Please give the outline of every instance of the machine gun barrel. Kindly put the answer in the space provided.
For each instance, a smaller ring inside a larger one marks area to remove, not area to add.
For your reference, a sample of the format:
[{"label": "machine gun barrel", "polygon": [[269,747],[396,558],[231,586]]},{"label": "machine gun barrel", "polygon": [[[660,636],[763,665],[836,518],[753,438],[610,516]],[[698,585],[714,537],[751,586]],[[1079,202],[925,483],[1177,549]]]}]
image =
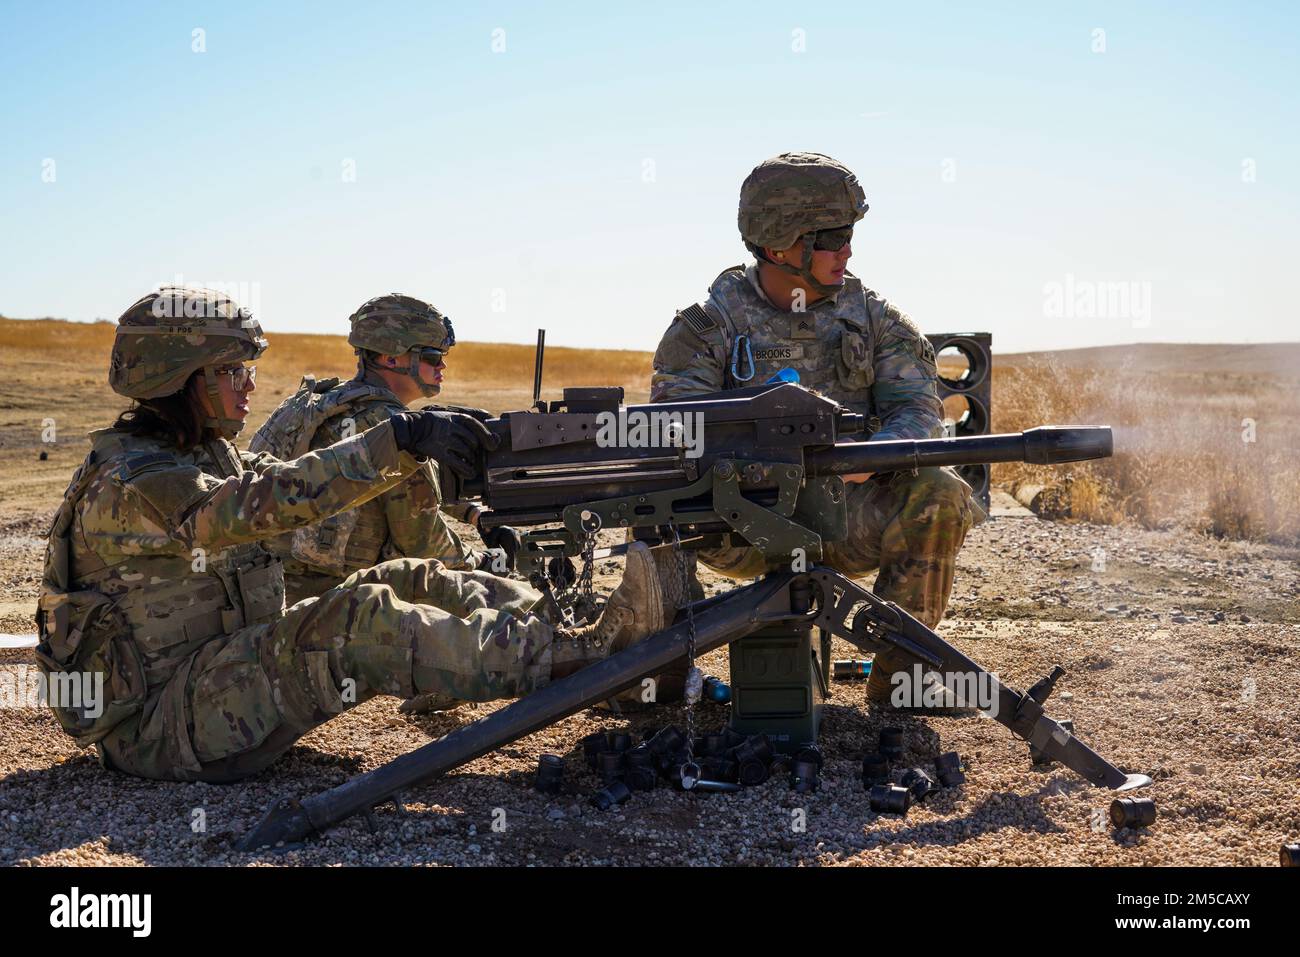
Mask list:
[{"label": "machine gun barrel", "polygon": [[917,440],[895,440],[841,443],[807,450],[804,457],[809,475],[821,475],[905,471],[924,467],[953,466],[1021,461],[1036,464],[1059,464],[1108,457],[1113,454],[1113,437],[1110,427],[1073,427],[1043,426],[1017,433]]}]

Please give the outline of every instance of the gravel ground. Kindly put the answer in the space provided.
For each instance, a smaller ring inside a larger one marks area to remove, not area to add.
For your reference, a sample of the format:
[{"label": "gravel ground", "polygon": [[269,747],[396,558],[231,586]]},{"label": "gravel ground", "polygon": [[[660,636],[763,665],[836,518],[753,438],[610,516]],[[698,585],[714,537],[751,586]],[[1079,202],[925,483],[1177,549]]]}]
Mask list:
[{"label": "gravel ground", "polygon": [[[998,518],[973,531],[962,554],[953,602],[940,632],[1011,684],[1024,688],[1059,663],[1068,669],[1048,707],[1054,718],[1073,718],[1078,735],[1116,764],[1152,775],[1160,817],[1151,829],[1114,831],[1104,815],[1112,796],[1060,767],[1032,768],[1025,745],[991,719],[897,718],[866,708],[862,685],[837,683],[826,709],[821,743],[828,759],[818,794],[798,795],[779,780],[732,795],[687,795],[659,789],[603,814],[586,803],[597,783],[583,762],[578,739],[593,730],[683,723],[677,707],[630,719],[585,711],[408,794],[405,816],[389,807],[376,812],[373,832],[364,819],[348,820],[298,851],[252,854],[234,853],[232,843],[280,796],[310,794],[382,763],[495,708],[470,705],[436,716],[402,717],[391,697],[372,700],[308,735],[273,770],[240,785],[160,784],[110,774],[61,734],[48,711],[19,709],[0,714],[0,863],[13,865],[578,864],[974,865],[1021,864],[1188,865],[1276,865],[1279,844],[1300,837],[1300,737],[1293,683],[1300,657],[1300,573],[1295,551],[1177,533],[1056,524],[1022,516]],[[860,759],[885,723],[906,728],[908,765],[926,765],[941,751],[958,750],[968,762],[966,786],[941,793],[901,818],[871,813],[858,775]],[[26,526],[0,530],[0,577],[10,612],[0,616],[0,631],[27,631],[39,541]],[[552,799],[529,788],[538,754],[565,754],[567,793]],[[726,710],[712,704],[700,708],[703,727],[721,727]],[[727,652],[724,648],[703,659],[706,670],[725,677]],[[30,651],[0,651],[0,665],[31,663]],[[857,649],[837,640],[835,657],[853,657]],[[607,589],[618,577],[612,564],[600,576]]]}]

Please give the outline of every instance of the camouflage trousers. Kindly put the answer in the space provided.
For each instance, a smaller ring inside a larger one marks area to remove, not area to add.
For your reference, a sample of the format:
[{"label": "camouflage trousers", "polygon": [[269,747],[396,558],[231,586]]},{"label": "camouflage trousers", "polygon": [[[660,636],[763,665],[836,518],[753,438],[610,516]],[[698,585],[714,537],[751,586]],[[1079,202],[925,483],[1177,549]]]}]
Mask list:
[{"label": "camouflage trousers", "polygon": [[[970,486],[949,468],[925,468],[912,472],[884,473],[865,482],[846,485],[848,536],[844,541],[825,544],[821,563],[855,579],[878,569],[872,591],[883,599],[895,602],[932,629],[943,617],[953,585],[956,557],[970,528],[987,518],[982,508],[974,500]],[[699,558],[720,573],[737,578],[757,577],[769,569],[759,551],[751,547],[700,551]]]},{"label": "camouflage trousers", "polygon": [[266,768],[304,734],[347,709],[382,693],[409,698],[433,691],[472,701],[520,697],[550,681],[553,629],[530,611],[541,596],[527,584],[481,572],[452,572],[433,560],[397,559],[357,572],[319,597],[295,604],[276,622],[247,627],[209,641],[182,662],[165,684],[155,689],[143,711],[114,730],[99,746],[104,765],[152,779],[219,782],[236,780]]},{"label": "camouflage trousers", "polygon": [[284,567],[285,597],[286,606],[290,607],[307,598],[319,597],[331,588],[341,584],[341,577],[322,574],[311,571],[304,566],[290,559],[285,559],[283,563]]}]

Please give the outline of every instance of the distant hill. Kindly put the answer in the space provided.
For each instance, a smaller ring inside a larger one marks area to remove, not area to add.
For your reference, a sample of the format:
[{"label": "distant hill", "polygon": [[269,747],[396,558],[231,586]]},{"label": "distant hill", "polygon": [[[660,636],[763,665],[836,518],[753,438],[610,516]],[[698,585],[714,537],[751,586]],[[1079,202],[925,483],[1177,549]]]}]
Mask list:
[{"label": "distant hill", "polygon": [[[1145,343],[1072,349],[1014,353],[998,352],[994,341],[995,365],[1004,368],[1034,362],[1050,362],[1070,368],[1162,373],[1193,373],[1266,374],[1286,378],[1300,378],[1300,342],[1224,344]],[[0,345],[39,350],[55,343],[62,347],[95,343],[110,344],[115,323],[102,319],[92,323],[46,318],[18,320],[0,313]],[[523,378],[531,382],[533,346],[521,344],[464,343],[474,348],[462,349],[457,358],[463,363],[473,355],[492,359],[483,370],[473,369],[474,373],[502,372],[498,362],[508,356]],[[351,351],[342,335],[269,332],[271,340],[294,345],[295,349],[336,347],[347,366],[351,366]],[[630,372],[634,366],[648,368],[652,353],[635,350],[595,350],[603,361],[615,361],[621,372]],[[547,351],[548,361],[564,355],[585,356],[589,351],[554,346]],[[32,323],[40,324],[41,332],[33,336]],[[589,355],[579,363],[590,371]],[[277,351],[276,359],[289,358],[284,352]]]},{"label": "distant hill", "polygon": [[1028,361],[1047,361],[1074,368],[1143,372],[1162,372],[1258,374],[1300,379],[1300,341],[1282,343],[1222,344],[1143,343],[1124,345],[1018,353],[994,353],[996,365],[1005,366],[1023,364]]}]

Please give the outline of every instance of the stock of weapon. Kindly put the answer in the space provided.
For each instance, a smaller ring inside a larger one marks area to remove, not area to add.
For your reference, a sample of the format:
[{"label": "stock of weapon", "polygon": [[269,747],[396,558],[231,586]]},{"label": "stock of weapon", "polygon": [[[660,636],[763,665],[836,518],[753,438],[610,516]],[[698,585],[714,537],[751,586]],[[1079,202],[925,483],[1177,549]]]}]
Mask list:
[{"label": "stock of weapon", "polygon": [[[594,537],[601,529],[623,529],[635,539],[692,548],[744,543],[760,550],[774,569],[754,582],[691,605],[697,656],[734,641],[732,656],[753,635],[821,628],[824,670],[832,634],[873,655],[889,649],[941,674],[966,674],[993,697],[985,712],[1049,759],[1057,760],[1097,786],[1126,791],[1151,783],[1146,775],[1126,773],[1100,756],[1044,711],[1055,676],[1023,693],[1005,684],[902,609],[828,567],[820,566],[823,545],[848,534],[843,475],[1013,461],[1054,464],[1106,457],[1113,451],[1110,428],[1044,426],[1021,433],[917,440],[851,441],[868,427],[866,417],[796,384],[783,382],[647,405],[624,405],[618,388],[567,388],[560,402],[542,403],[537,375],[534,408],[486,421],[502,442],[485,456],[477,479],[444,490],[449,499],[480,499],[488,507],[479,524],[527,528],[520,568],[553,597],[573,592],[572,558],[592,559]],[[689,625],[679,613],[677,624],[368,773],[315,796],[278,802],[240,844],[241,849],[295,842],[355,813],[395,800],[402,792],[658,675],[687,657]],[[746,695],[732,682],[738,708]]]}]

